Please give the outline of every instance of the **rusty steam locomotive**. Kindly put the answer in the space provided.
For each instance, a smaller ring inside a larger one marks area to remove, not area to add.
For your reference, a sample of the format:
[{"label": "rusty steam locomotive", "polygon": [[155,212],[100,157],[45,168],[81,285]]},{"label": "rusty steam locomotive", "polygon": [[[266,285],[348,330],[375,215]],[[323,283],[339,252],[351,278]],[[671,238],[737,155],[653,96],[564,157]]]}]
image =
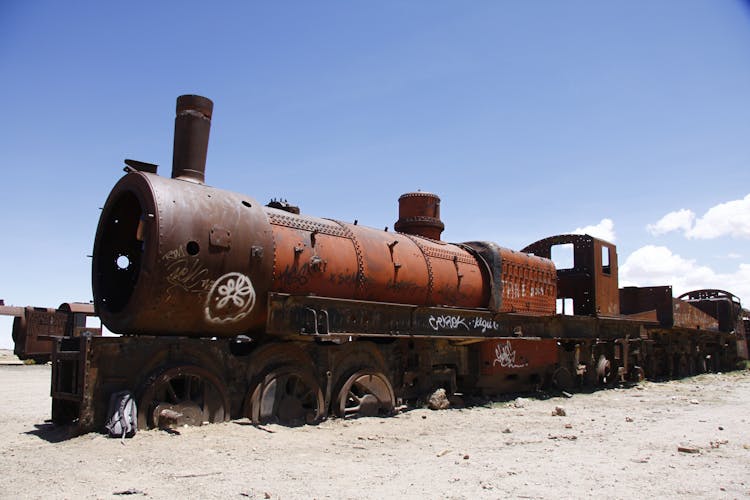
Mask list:
[{"label": "rusty steam locomotive", "polygon": [[[302,215],[297,208],[277,201],[264,206],[248,196],[205,185],[204,174],[213,102],[203,97],[188,95],[177,99],[172,177],[159,176],[155,165],[126,159],[126,174],[112,189],[101,215],[94,246],[92,280],[95,308],[104,325],[120,337],[59,338],[53,349],[52,414],[55,423],[76,422],[82,432],[102,426],[110,394],[128,388],[137,396],[140,427],[192,424],[247,417],[256,423],[272,422],[293,425],[316,422],[333,413],[340,416],[387,415],[404,402],[418,400],[440,387],[452,396],[500,393],[554,384],[562,389],[731,368],[740,357],[747,357],[741,306],[735,297],[723,291],[698,291],[674,300],[670,287],[618,289],[616,246],[590,236],[560,235],[537,242],[518,252],[487,242],[448,243],[441,241],[440,198],[428,192],[405,193],[399,200],[399,218],[391,232],[345,222]],[[558,244],[572,247],[575,261],[570,269],[556,269],[549,252]],[[572,304],[572,314],[556,314],[557,302]]]}]

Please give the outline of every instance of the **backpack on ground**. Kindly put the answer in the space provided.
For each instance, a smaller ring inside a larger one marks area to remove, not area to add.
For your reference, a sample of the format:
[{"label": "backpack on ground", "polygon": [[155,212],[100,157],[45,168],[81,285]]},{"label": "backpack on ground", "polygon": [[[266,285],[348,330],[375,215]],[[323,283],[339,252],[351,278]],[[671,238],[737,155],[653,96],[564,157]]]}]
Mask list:
[{"label": "backpack on ground", "polygon": [[132,392],[126,390],[113,393],[110,397],[107,422],[105,426],[107,432],[110,437],[120,437],[123,441],[127,437],[133,437],[137,431],[137,407]]}]

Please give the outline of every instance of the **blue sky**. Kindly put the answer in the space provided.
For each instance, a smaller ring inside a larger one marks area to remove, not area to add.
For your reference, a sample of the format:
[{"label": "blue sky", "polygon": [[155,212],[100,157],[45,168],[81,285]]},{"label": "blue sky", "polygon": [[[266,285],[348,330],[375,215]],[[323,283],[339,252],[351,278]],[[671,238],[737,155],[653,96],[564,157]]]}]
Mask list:
[{"label": "blue sky", "polygon": [[[549,235],[585,230],[615,240],[623,284],[673,284],[677,293],[704,287],[727,289],[750,303],[750,39],[750,6],[741,1],[518,2],[503,1],[315,2],[67,2],[10,0],[0,4],[0,78],[3,102],[0,138],[3,166],[0,199],[4,236],[0,251],[0,296],[7,304],[53,306],[69,300],[90,301],[90,255],[99,212],[127,157],[160,164],[164,176],[170,172],[175,98],[191,92],[210,97],[215,104],[206,178],[208,184],[248,194],[265,203],[274,196],[291,200],[306,213],[380,227],[394,225],[399,194],[419,189],[439,193],[447,241],[490,240],[515,250]],[[0,319],[0,347],[10,347],[10,321]]]}]

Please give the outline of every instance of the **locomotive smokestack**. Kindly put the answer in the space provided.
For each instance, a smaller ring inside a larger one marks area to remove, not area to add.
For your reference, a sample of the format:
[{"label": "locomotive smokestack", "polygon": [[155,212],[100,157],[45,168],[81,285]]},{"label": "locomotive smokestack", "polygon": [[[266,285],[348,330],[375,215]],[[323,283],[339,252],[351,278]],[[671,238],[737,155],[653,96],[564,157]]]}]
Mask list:
[{"label": "locomotive smokestack", "polygon": [[213,103],[210,99],[196,95],[183,95],[177,98],[173,155],[172,178],[186,180],[199,183],[203,183],[205,179],[205,169]]}]

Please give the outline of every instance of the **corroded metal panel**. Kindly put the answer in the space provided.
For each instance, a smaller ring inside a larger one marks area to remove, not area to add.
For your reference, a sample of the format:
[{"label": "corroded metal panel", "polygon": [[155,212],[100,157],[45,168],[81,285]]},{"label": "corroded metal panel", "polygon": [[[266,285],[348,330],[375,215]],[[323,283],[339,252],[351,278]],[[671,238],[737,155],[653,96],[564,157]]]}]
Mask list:
[{"label": "corroded metal panel", "polygon": [[731,293],[722,290],[712,289],[705,289],[703,290],[697,290],[685,293],[679,296],[678,299],[691,304],[717,320],[719,330],[723,332],[728,332],[744,330],[742,326],[742,308],[739,299]]},{"label": "corroded metal panel", "polygon": [[441,233],[444,229],[444,225],[440,218],[440,199],[436,194],[425,192],[413,192],[411,193],[406,193],[399,197],[399,219],[394,225],[394,230],[402,233],[429,238],[435,240],[440,240]]},{"label": "corroded metal panel", "polygon": [[593,315],[605,317],[615,317],[620,314],[617,253],[615,244],[587,235],[568,234],[549,237],[529,245],[521,251],[549,259],[552,255],[552,248],[559,245],[573,245],[573,267],[566,269],[557,269],[557,299],[573,299],[574,315]]},{"label": "corroded metal panel", "polygon": [[369,336],[376,337],[412,337],[464,339],[513,338],[592,338],[601,337],[605,338],[629,335],[638,336],[638,324],[621,321],[598,321],[594,318],[582,317],[539,316],[491,312],[484,310],[418,306],[305,296],[294,296],[274,293],[269,295],[269,316],[266,331],[270,334],[281,336],[308,335],[324,338]]},{"label": "corroded metal panel", "polygon": [[539,369],[553,365],[558,362],[558,349],[557,342],[553,339],[499,339],[483,342],[481,346],[481,375],[494,375],[512,373],[521,370]]},{"label": "corroded metal panel", "polygon": [[503,286],[503,300],[500,312],[511,312],[533,314],[555,314],[556,286],[556,277],[554,264],[549,260],[523,253],[502,248],[500,252]]},{"label": "corroded metal panel", "polygon": [[230,336],[249,331],[265,323],[265,293],[270,286],[274,254],[271,230],[262,207],[251,198],[232,192],[215,189],[200,183],[174,180],[143,172],[131,172],[124,176],[113,189],[102,212],[94,245],[92,279],[95,307],[105,325],[115,333],[173,335]]},{"label": "corroded metal panel", "polygon": [[21,359],[37,358],[48,359],[52,349],[52,337],[65,335],[68,316],[65,312],[58,311],[52,308],[44,308],[26,307],[23,315],[14,319],[13,327],[14,353]]},{"label": "corroded metal panel", "polygon": [[313,294],[324,296],[421,305],[451,304],[460,307],[483,307],[486,303],[486,291],[481,270],[475,258],[461,247],[411,235],[388,232],[347,223],[267,210],[273,231],[275,252],[272,291],[295,294]]},{"label": "corroded metal panel", "polygon": [[661,326],[668,327],[674,325],[674,314],[672,300],[672,290],[671,286],[655,286],[651,287],[624,287],[619,290],[620,296],[620,310],[622,315],[626,316],[630,319],[658,322]]},{"label": "corroded metal panel", "polygon": [[14,320],[12,335],[14,342],[14,353],[21,359],[34,359],[38,361],[48,361],[53,347],[53,339],[65,336],[70,336],[74,337],[82,335],[97,336],[101,335],[101,328],[87,326],[86,318],[94,315],[93,305],[84,303],[64,303],[58,309],[35,307],[18,308],[19,312]]},{"label": "corroded metal panel", "polygon": [[507,249],[491,242],[475,242],[464,242],[463,246],[473,251],[485,264],[490,290],[490,296],[488,308],[494,312],[515,312],[534,315],[550,315],[555,313],[555,302],[557,294],[555,267],[551,260]]},{"label": "corroded metal panel", "polygon": [[679,327],[690,328],[700,330],[708,330],[719,331],[719,321],[715,318],[689,303],[678,299],[672,299],[674,314],[674,326]]}]

